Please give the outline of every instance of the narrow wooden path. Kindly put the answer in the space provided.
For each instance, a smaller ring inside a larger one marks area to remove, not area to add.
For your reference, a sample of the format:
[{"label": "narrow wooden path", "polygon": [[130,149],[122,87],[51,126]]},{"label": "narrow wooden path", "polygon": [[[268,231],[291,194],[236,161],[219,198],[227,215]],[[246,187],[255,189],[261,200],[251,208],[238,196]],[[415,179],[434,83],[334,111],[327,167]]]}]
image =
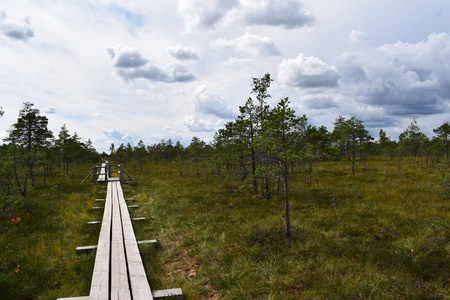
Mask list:
[{"label": "narrow wooden path", "polygon": [[90,296],[91,299],[153,299],[152,293],[146,276],[131,222],[131,220],[120,183],[119,178],[109,178],[103,218],[99,239],[91,287]]},{"label": "narrow wooden path", "polygon": [[[138,247],[139,242],[136,239],[133,228],[132,222],[119,178],[115,177],[110,178],[106,177],[107,187],[103,217],[97,246],[78,247],[82,248],[80,252],[91,249],[96,249],[96,257],[91,284],[90,294],[86,297],[66,298],[60,299],[95,300],[125,299],[140,300],[163,299],[169,297],[173,297],[169,299],[181,299],[183,298],[181,289],[175,289],[152,291],[148,281]],[[107,170],[107,165],[102,165],[102,170]],[[156,242],[156,239],[149,242]]]}]

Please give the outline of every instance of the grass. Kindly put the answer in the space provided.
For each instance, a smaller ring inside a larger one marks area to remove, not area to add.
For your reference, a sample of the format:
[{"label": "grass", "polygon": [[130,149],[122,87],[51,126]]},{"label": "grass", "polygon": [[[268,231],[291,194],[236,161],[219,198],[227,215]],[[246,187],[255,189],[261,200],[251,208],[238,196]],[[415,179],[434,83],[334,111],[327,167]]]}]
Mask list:
[{"label": "grass", "polygon": [[[140,250],[152,289],[182,288],[186,299],[450,299],[450,236],[449,221],[450,203],[441,192],[438,182],[442,173],[433,169],[422,169],[415,161],[403,161],[399,175],[397,162],[370,161],[356,166],[356,175],[352,177],[349,163],[325,162],[315,165],[312,184],[308,185],[309,177],[302,173],[291,174],[291,218],[293,230],[293,245],[291,249],[286,247],[284,235],[284,203],[281,195],[267,201],[249,192],[236,193],[224,188],[224,179],[214,176],[195,178],[195,174],[180,176],[172,165],[147,165],[143,173],[127,169],[138,180],[140,184],[124,187],[125,197],[134,197],[141,208],[130,211],[133,217],[146,216],[146,221],[134,223],[137,240],[158,238],[159,246],[141,245]],[[100,185],[78,184],[90,170],[86,167],[78,170],[67,183],[63,184],[63,193],[59,199],[43,187],[34,189],[34,197],[47,193],[33,213],[29,215],[19,211],[13,216],[22,216],[22,221],[12,224],[7,219],[3,220],[0,238],[0,293],[2,299],[54,299],[58,297],[84,296],[88,294],[95,254],[76,256],[74,250],[77,246],[96,244],[99,228],[94,225],[86,225],[86,221],[101,218],[101,212],[89,211],[99,196]]]}]

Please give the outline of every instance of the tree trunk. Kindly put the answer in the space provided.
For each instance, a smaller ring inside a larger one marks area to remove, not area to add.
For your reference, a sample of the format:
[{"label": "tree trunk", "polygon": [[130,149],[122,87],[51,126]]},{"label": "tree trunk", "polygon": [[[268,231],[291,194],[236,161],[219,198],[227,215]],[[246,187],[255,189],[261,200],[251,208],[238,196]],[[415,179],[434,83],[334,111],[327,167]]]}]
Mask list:
[{"label": "tree trunk", "polygon": [[292,238],[290,221],[289,208],[289,202],[288,181],[288,171],[286,163],[283,162],[284,167],[283,170],[283,178],[284,188],[285,208],[285,219],[286,223],[285,228],[285,233],[287,245],[290,249],[292,246]]},{"label": "tree trunk", "polygon": [[253,186],[253,190],[255,195],[258,194],[258,182],[256,176],[255,177],[256,171],[256,161],[254,148],[252,146],[251,151],[251,155],[252,163],[251,161],[252,169],[252,174]]}]

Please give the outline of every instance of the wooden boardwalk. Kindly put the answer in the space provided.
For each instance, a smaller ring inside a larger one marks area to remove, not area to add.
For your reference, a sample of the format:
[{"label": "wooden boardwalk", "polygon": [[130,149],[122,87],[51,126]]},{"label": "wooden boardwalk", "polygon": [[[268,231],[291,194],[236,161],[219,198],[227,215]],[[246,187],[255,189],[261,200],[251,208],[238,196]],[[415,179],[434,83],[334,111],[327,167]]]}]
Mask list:
[{"label": "wooden boardwalk", "polygon": [[98,175],[97,182],[105,182],[108,177],[107,170],[107,163],[102,163],[101,167],[100,168],[100,172],[96,175]]},{"label": "wooden boardwalk", "polygon": [[[176,297],[171,299],[181,299],[183,298],[181,289],[175,289],[152,291],[149,285],[138,247],[139,242],[136,240],[130,216],[119,178],[113,177],[107,179],[107,189],[103,217],[97,246],[78,247],[86,249],[96,249],[96,257],[91,284],[89,297],[65,298],[60,299],[96,300],[123,299],[143,300],[160,299],[170,297]],[[101,166],[106,170],[107,166]]]}]

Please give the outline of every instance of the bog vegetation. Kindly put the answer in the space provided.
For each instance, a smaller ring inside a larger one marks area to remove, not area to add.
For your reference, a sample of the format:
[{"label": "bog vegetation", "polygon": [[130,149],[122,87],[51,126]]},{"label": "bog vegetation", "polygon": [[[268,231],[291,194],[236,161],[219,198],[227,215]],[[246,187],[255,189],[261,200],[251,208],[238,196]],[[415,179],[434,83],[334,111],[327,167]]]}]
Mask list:
[{"label": "bog vegetation", "polygon": [[394,141],[381,129],[376,143],[360,119],[337,117],[332,130],[308,124],[307,115],[297,115],[286,97],[272,108],[267,105],[270,74],[254,79],[250,98],[240,108],[239,116],[219,130],[210,145],[195,136],[187,147],[169,140],[148,146],[141,140],[136,146],[111,144],[110,154],[96,152],[89,140],[84,142],[63,125],[56,137],[47,127],[48,121],[32,103],[25,103],[0,150],[0,295],[6,299],[50,299],[88,294],[95,254],[75,256],[75,247],[96,244],[99,228],[85,222],[101,218],[101,213],[91,210],[102,186],[80,182],[102,158],[122,164],[140,182],[125,189],[126,197],[134,197],[142,207],[132,214],[146,216],[147,221],[134,224],[138,239],[158,238],[160,245],[156,247],[141,245],[141,251],[152,289],[180,286],[188,299],[448,299],[450,292],[450,203],[449,146],[450,125],[447,121],[434,130],[434,137],[423,135],[415,119]]}]

